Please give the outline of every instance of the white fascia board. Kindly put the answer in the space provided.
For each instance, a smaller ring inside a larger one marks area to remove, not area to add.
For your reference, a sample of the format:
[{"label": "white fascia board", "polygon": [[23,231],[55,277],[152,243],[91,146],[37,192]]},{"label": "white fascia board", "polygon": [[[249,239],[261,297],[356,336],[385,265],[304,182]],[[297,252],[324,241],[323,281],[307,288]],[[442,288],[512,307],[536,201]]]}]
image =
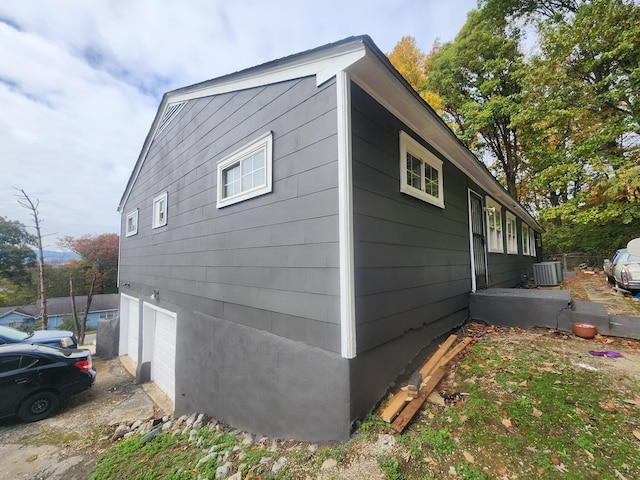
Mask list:
[{"label": "white fascia board", "polygon": [[236,91],[248,89],[308,76],[315,76],[317,85],[319,86],[360,59],[367,53],[363,43],[349,45],[329,55],[320,55],[309,58],[304,58],[293,64],[284,64],[256,72],[248,71],[246,75],[218,81],[213,80],[212,84],[199,87],[189,87],[183,91],[178,90],[167,94],[169,103],[174,103]]},{"label": "white fascia board", "polygon": [[454,165],[484,189],[488,193],[523,220],[535,230],[540,231],[540,227],[530,214],[519,205],[503,188],[486,168],[455,136],[442,122],[435,113],[429,112],[386,66],[376,59],[373,54],[353,65],[349,70],[352,80],[367,92],[371,96],[449,160]]},{"label": "white fascia board", "polygon": [[316,85],[319,86],[357,62],[366,55],[366,49],[362,41],[344,45],[328,52],[324,51],[289,62],[285,61],[268,68],[249,69],[246,73],[232,74],[228,79],[222,78],[193,86],[175,90],[164,95],[151,128],[133,172],[117,211],[122,213],[124,207],[153,141],[160,124],[160,120],[168,105],[194,99],[232,92],[310,76],[316,76]]}]

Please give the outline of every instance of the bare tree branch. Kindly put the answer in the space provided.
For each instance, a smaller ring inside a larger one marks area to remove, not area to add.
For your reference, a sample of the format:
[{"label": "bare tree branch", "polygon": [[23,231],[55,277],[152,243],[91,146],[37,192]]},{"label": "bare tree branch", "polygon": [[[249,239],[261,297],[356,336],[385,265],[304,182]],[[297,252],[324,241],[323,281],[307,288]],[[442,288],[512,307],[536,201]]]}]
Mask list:
[{"label": "bare tree branch", "polygon": [[39,201],[37,198],[34,203],[23,189],[15,189],[22,193],[18,197],[18,203],[23,207],[31,211],[36,231],[37,243],[39,254],[39,268],[40,288],[41,308],[42,330],[48,330],[47,302],[45,278],[44,258],[43,253],[41,229],[40,226],[42,221],[39,217],[38,209]]}]

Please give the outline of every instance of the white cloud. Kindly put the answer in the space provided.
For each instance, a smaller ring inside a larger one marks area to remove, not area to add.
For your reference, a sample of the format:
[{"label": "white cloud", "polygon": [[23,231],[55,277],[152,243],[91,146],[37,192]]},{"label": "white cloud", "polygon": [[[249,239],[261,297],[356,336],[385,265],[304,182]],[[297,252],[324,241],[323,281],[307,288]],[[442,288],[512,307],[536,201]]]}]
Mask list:
[{"label": "white cloud", "polygon": [[415,36],[421,49],[429,51],[434,39],[451,40],[465,21],[467,12],[475,6],[475,0],[444,2],[434,0],[370,1],[329,0],[323,3],[285,0],[260,1],[162,0],[59,0],[51,3],[32,0],[4,0],[0,5],[0,144],[0,214],[30,225],[29,213],[18,205],[13,187],[24,188],[31,197],[40,199],[40,212],[53,247],[57,237],[119,231],[119,217],[116,208],[164,92],[229,73],[355,35],[368,34],[387,53],[403,35]]}]

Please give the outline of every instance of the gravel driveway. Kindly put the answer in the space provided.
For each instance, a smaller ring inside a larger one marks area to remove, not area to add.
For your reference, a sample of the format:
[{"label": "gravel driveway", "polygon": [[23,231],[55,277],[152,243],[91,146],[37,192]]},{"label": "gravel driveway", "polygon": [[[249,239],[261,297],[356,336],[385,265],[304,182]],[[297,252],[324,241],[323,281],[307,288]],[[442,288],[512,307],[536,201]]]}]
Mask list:
[{"label": "gravel driveway", "polygon": [[93,360],[97,375],[96,382],[91,389],[62,402],[58,411],[54,416],[36,423],[25,424],[13,419],[0,420],[0,456],[2,460],[0,468],[0,478],[33,480],[44,479],[87,480],[96,459],[110,444],[110,438],[116,424],[131,423],[136,420],[146,420],[154,415],[154,403],[123,366],[118,358],[105,361],[94,355]]}]

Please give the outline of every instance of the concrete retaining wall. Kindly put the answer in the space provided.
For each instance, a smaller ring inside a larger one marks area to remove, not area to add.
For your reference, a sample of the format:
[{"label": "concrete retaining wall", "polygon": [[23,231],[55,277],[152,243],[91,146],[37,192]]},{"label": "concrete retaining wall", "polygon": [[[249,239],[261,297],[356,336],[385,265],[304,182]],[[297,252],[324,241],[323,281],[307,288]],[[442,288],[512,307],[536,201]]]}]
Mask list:
[{"label": "concrete retaining wall", "polygon": [[571,299],[570,292],[559,290],[517,289],[506,289],[489,289],[476,292],[470,294],[470,315],[471,319],[494,325],[515,326],[523,328],[541,327],[554,328],[571,324]]},{"label": "concrete retaining wall", "polygon": [[575,301],[571,299],[570,292],[562,290],[520,289],[487,289],[470,294],[470,319],[492,325],[515,326],[523,328],[543,327],[572,332],[572,323],[577,322],[595,325],[598,333],[602,335],[640,339],[640,317],[616,315],[609,315],[604,305],[596,302]]}]

